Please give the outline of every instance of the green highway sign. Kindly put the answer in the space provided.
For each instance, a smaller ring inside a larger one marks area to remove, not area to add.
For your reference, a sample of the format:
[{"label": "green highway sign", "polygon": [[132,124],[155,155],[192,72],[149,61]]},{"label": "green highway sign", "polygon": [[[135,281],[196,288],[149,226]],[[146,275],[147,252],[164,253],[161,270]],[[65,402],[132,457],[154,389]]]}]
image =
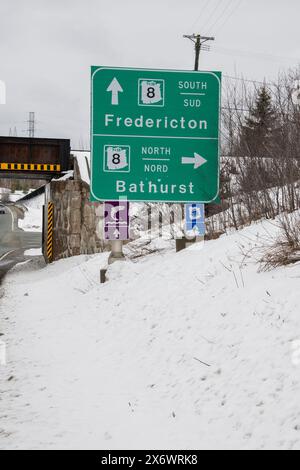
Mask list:
[{"label": "green highway sign", "polygon": [[116,200],[124,196],[130,201],[173,202],[211,202],[219,196],[219,133],[221,76],[221,72],[195,72],[164,70],[132,69],[107,67],[92,67],[91,86],[91,139],[92,153],[91,176],[91,199],[101,201]]}]

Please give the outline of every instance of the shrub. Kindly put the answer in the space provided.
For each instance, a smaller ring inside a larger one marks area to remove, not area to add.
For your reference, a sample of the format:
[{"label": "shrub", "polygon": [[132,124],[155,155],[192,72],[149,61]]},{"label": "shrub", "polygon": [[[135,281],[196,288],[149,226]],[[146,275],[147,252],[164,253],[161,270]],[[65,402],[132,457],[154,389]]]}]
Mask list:
[{"label": "shrub", "polygon": [[260,262],[261,262],[261,270],[267,271],[282,266],[284,266],[295,263],[300,261],[300,212],[298,211],[291,214],[283,214],[280,218],[279,222],[280,226],[280,233],[275,242],[266,247]]}]

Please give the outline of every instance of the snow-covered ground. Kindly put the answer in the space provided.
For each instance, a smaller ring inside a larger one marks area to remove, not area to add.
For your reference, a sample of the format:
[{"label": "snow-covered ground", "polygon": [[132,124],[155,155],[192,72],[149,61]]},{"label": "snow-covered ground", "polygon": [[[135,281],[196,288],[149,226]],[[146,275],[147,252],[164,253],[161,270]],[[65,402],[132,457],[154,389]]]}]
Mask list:
[{"label": "snow-covered ground", "polygon": [[[9,198],[10,202],[15,202],[22,198],[23,197],[27,194],[27,192],[21,191],[13,191],[15,192],[11,192]],[[33,190],[28,191],[30,192]]]},{"label": "snow-covered ground", "polygon": [[42,249],[40,248],[36,249],[30,249],[26,251],[25,251],[24,255],[27,256],[31,257],[38,256],[42,256]]},{"label": "snow-covered ground", "polygon": [[0,329],[7,347],[7,365],[1,367],[0,433],[0,447],[4,449],[220,449],[300,449],[300,355],[298,350],[300,337],[299,292],[300,264],[264,273],[258,273],[257,250],[263,237],[276,234],[276,225],[264,222],[206,244],[202,250],[194,247],[176,254],[171,242],[161,243],[162,250],[147,257],[134,257],[132,244],[127,250],[132,259],[116,263],[109,268],[109,282],[99,285],[99,268],[106,265],[108,255],[82,256],[58,262],[46,267],[38,257],[15,268],[7,277],[3,286],[5,294],[1,300]]},{"label": "snow-covered ground", "polygon": [[18,222],[20,228],[26,231],[35,232],[42,232],[42,227],[43,207],[45,198],[44,193],[40,195],[35,197],[23,203],[23,205],[25,208],[24,219],[19,219],[19,224]]}]

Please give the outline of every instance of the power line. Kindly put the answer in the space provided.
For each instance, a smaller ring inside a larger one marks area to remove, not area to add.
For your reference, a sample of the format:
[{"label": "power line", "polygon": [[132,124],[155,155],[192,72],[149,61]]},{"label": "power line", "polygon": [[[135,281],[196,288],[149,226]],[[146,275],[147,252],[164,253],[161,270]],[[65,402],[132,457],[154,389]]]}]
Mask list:
[{"label": "power line", "polygon": [[189,29],[194,29],[194,28],[197,24],[204,12],[209,3],[210,0],[206,0],[205,4],[204,5],[201,9],[201,11],[199,15],[198,15],[196,20],[193,23]]},{"label": "power line", "polygon": [[229,3],[225,4],[225,9],[224,7],[221,13],[216,19],[210,27],[208,31],[211,31],[218,22],[219,20],[223,18],[224,15],[230,6],[232,6],[233,3],[231,3],[235,1],[233,0],[229,0]]},{"label": "power line", "polygon": [[259,160],[257,159],[264,160],[280,160],[284,161],[289,160],[300,160],[300,156],[283,156],[279,155],[279,156],[266,155],[262,157],[253,157],[249,155],[223,155],[223,154],[219,156],[222,158],[227,158],[246,159],[254,159]]},{"label": "power line", "polygon": [[218,32],[222,29],[232,16],[239,8],[241,6],[242,0],[238,0],[238,2],[229,13],[225,18],[224,20],[218,28]]},{"label": "power line", "polygon": [[225,48],[221,46],[217,46],[214,48],[216,52],[227,55],[232,55],[244,57],[250,57],[259,58],[263,60],[280,61],[298,61],[298,58],[294,57],[285,56],[281,56],[263,52],[248,51],[242,50],[237,49]]},{"label": "power line", "polygon": [[239,81],[252,83],[256,84],[265,85],[272,87],[273,87],[276,85],[270,82],[254,80],[250,79],[246,79],[242,77],[231,76],[223,74],[223,77],[226,78],[233,80],[235,80]]},{"label": "power line", "polygon": [[231,107],[229,106],[222,106],[221,109],[224,110],[235,111],[246,112],[250,112],[252,111],[248,108]]},{"label": "power line", "polygon": [[218,0],[216,6],[215,4],[215,8],[211,11],[211,13],[206,21],[205,29],[206,27],[207,31],[209,27],[209,22],[210,22],[212,18],[213,20],[214,15],[217,11],[219,7],[221,4],[222,0]]}]

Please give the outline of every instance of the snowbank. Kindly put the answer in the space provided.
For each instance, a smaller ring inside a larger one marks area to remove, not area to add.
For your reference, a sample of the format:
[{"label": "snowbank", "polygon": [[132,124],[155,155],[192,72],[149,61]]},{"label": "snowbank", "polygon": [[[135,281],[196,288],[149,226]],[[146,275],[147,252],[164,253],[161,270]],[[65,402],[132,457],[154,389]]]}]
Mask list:
[{"label": "snowbank", "polygon": [[1,321],[8,352],[8,365],[1,369],[1,448],[10,449],[150,449],[300,449],[300,371],[293,347],[300,338],[299,293],[300,264],[258,275],[254,251],[263,237],[276,231],[275,224],[264,222],[206,244],[203,250],[192,248],[176,254],[173,249],[159,252],[150,256],[116,263],[109,269],[109,282],[102,285],[98,283],[100,267],[106,266],[107,254],[83,256],[61,261],[43,268],[38,259],[17,267],[7,277],[4,286],[7,295],[1,300]]},{"label": "snowbank", "polygon": [[42,256],[43,252],[42,254],[42,249],[40,248],[36,249],[30,249],[26,251],[25,250],[24,256],[34,257],[37,256]]},{"label": "snowbank", "polygon": [[9,201],[10,202],[15,202],[26,195],[26,194],[28,194],[23,191],[17,191],[11,192],[11,190],[7,188],[2,188],[1,186],[0,191],[0,201],[2,200],[5,202]]},{"label": "snowbank", "polygon": [[24,216],[24,220],[20,219],[18,223],[20,228],[26,231],[35,232],[42,232],[42,227],[43,207],[45,198],[44,194],[42,194],[23,203],[26,210]]}]

